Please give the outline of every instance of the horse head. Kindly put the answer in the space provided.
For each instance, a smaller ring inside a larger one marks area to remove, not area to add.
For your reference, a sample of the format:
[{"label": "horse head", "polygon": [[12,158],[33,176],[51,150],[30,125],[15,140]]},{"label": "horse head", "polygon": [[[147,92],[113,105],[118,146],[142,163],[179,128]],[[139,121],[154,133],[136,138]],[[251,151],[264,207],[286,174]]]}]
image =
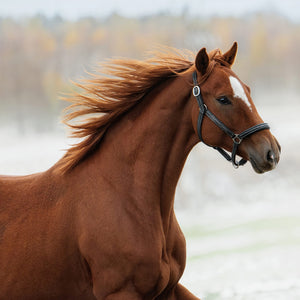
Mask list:
[{"label": "horse head", "polygon": [[[262,173],[274,169],[279,160],[281,148],[277,140],[271,133],[267,124],[263,123],[262,119],[259,115],[251,97],[250,88],[238,78],[238,77],[231,69],[235,59],[237,51],[237,43],[234,43],[230,50],[223,54],[220,50],[215,50],[209,53],[203,48],[199,51],[196,57],[195,62],[194,83],[193,96],[197,98],[198,104],[194,100],[193,114],[192,118],[195,131],[199,136],[201,141],[210,146],[215,148],[229,160],[232,160],[234,166],[237,167],[249,160],[253,168],[257,173]],[[240,162],[236,162],[235,153],[243,158]],[[232,152],[231,158],[223,149]]]}]

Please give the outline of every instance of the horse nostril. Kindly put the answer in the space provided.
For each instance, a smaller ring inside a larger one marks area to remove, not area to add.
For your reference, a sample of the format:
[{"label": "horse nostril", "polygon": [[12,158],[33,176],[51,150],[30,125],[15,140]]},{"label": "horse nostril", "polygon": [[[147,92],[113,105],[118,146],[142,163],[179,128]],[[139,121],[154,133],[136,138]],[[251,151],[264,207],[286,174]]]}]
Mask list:
[{"label": "horse nostril", "polygon": [[274,163],[275,159],[275,155],[273,151],[271,150],[269,150],[267,154],[267,161],[271,163]]}]

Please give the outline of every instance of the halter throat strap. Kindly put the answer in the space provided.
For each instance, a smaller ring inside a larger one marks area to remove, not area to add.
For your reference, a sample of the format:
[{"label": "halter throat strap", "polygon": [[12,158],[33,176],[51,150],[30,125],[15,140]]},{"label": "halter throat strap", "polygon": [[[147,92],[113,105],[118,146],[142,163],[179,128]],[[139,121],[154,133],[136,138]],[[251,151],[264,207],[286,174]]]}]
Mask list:
[{"label": "halter throat strap", "polygon": [[[235,168],[243,165],[248,161],[242,158],[240,161],[236,161],[236,157],[239,143],[240,145],[243,139],[259,131],[266,129],[271,129],[267,123],[263,123],[255,125],[247,129],[241,133],[237,134],[232,131],[222,122],[209,110],[204,102],[201,94],[201,90],[199,84],[197,80],[197,74],[196,70],[193,74],[193,81],[194,85],[193,90],[193,95],[195,96],[199,106],[199,113],[197,123],[197,131],[199,138],[202,142],[208,146],[213,148],[219,152],[225,159],[232,163]],[[205,115],[216,125],[232,139],[233,143],[232,152],[230,156],[225,150],[219,147],[211,146],[205,143],[203,139],[202,132],[202,124]],[[201,80],[201,84],[206,80],[208,76],[205,76],[204,80]]]}]

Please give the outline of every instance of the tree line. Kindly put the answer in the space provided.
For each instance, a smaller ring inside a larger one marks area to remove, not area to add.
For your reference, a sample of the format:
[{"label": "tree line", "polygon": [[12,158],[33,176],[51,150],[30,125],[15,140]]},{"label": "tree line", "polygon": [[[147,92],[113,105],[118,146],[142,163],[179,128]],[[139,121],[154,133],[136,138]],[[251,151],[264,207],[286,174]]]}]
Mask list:
[{"label": "tree line", "polygon": [[[70,80],[77,80],[84,76],[85,71],[92,71],[97,62],[113,57],[143,58],[144,53],[160,45],[164,45],[196,51],[205,46],[208,50],[216,48],[227,50],[234,41],[238,41],[239,47],[238,57],[234,69],[239,76],[255,90],[264,92],[289,90],[298,91],[300,62],[298,58],[300,51],[300,24],[292,22],[282,16],[275,14],[252,14],[242,18],[224,17],[198,18],[184,13],[179,16],[171,16],[167,14],[160,14],[138,18],[128,18],[115,14],[105,18],[84,18],[74,21],[66,20],[59,16],[50,18],[40,15],[19,20],[8,18],[0,18],[0,124],[15,124],[21,133],[29,129],[38,131],[53,130],[64,104],[59,98],[59,94],[69,92],[71,88]],[[271,103],[272,99],[265,99],[265,101]]]}]

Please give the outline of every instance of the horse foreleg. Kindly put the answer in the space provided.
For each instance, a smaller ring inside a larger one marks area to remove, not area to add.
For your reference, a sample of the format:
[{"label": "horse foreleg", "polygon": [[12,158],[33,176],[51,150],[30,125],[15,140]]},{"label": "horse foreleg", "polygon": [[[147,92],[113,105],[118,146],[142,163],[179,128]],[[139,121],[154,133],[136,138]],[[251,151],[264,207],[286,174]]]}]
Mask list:
[{"label": "horse foreleg", "polygon": [[143,297],[135,292],[126,290],[121,290],[121,291],[114,293],[111,294],[106,297],[105,296],[105,300],[139,300],[143,300]]},{"label": "horse foreleg", "polygon": [[171,293],[171,295],[166,299],[171,300],[200,300],[200,298],[199,298],[194,295],[183,286],[182,285],[178,283]]},{"label": "horse foreleg", "polygon": [[[167,296],[162,296],[155,299],[170,300],[200,300],[200,298],[196,297],[183,286],[181,284],[177,284],[173,291]],[[140,300],[145,299],[145,298],[135,292],[131,290],[124,289],[119,291],[115,293],[113,293],[104,298],[106,299],[105,300]],[[147,297],[147,299],[151,299],[149,298]],[[96,298],[99,299],[101,298]]]}]

